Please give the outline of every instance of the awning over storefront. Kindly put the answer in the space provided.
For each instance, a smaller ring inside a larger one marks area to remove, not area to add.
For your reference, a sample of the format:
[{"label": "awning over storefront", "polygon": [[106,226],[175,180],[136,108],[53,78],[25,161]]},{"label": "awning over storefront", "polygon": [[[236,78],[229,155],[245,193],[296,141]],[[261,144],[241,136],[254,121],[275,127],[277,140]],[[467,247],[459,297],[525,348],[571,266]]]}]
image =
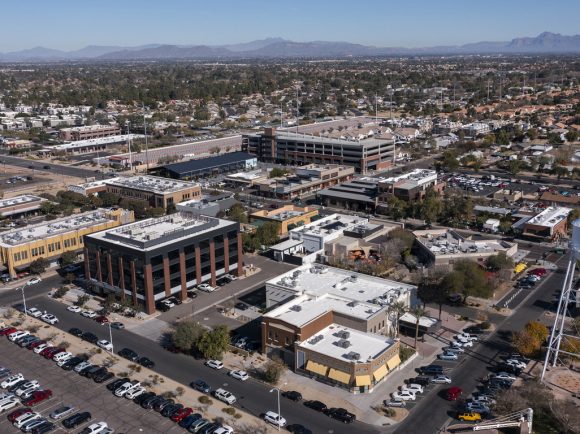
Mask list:
[{"label": "awning over storefront", "polygon": [[370,386],[371,384],[371,379],[370,375],[358,375],[360,376],[355,376],[355,383],[357,387],[364,386]]},{"label": "awning over storefront", "polygon": [[400,354],[398,354],[394,356],[394,357],[387,361],[387,365],[389,370],[391,370],[398,366],[401,362],[399,355]]},{"label": "awning over storefront", "polygon": [[350,383],[350,379],[351,375],[348,373],[335,369],[331,368],[329,372],[329,373],[328,377],[332,379],[348,385]]},{"label": "awning over storefront", "polygon": [[326,366],[315,362],[311,360],[309,360],[306,366],[306,370],[313,372],[320,375],[325,376],[328,369]]},{"label": "awning over storefront", "polygon": [[387,375],[388,371],[386,366],[385,365],[381,365],[378,369],[373,372],[373,376],[375,380],[377,382]]}]

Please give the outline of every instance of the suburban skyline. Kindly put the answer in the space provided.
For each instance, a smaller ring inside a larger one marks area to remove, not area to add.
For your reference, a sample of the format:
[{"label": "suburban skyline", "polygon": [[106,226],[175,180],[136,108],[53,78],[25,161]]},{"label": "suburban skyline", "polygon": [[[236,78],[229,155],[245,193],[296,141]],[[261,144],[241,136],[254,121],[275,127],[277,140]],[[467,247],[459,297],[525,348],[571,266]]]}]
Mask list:
[{"label": "suburban skyline", "polygon": [[82,4],[68,0],[57,1],[58,6],[34,0],[25,4],[13,2],[3,6],[3,16],[12,18],[4,22],[1,34],[0,52],[10,52],[39,46],[64,50],[74,50],[90,45],[138,46],[147,44],[216,45],[234,44],[272,37],[279,37],[297,42],[314,41],[341,41],[378,46],[418,47],[444,45],[457,45],[482,41],[504,41],[519,37],[536,36],[545,31],[570,35],[580,33],[576,17],[580,15],[580,3],[570,0],[559,0],[557,9],[565,13],[545,14],[545,3],[539,0],[501,2],[497,0],[488,0],[484,7],[477,8],[472,4],[459,4],[452,0],[443,0],[435,4],[428,0],[411,0],[398,7],[371,0],[360,0],[355,6],[343,0],[310,2],[299,0],[284,5],[266,0],[250,0],[242,2],[223,0],[219,5],[179,0],[161,4],[152,0],[129,0],[119,3],[107,0],[98,3]]}]

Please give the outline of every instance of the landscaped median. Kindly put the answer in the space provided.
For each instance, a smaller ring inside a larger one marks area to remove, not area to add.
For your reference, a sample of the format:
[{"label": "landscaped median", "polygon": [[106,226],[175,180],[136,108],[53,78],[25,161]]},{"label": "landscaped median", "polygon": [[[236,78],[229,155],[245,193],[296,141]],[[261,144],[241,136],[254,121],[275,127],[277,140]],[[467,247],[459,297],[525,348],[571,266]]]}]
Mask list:
[{"label": "landscaped median", "polygon": [[5,314],[3,320],[6,325],[29,331],[40,338],[48,341],[55,346],[66,347],[66,350],[75,355],[83,354],[89,357],[89,361],[94,364],[107,366],[108,370],[118,377],[139,381],[149,391],[172,398],[186,407],[191,407],[197,412],[202,413],[207,419],[220,421],[235,428],[235,433],[259,433],[276,432],[273,428],[269,427],[260,419],[225,404],[218,400],[193,390],[189,385],[179,383],[142,366],[107,352],[98,347],[32,317],[27,317],[12,310],[12,314]]}]

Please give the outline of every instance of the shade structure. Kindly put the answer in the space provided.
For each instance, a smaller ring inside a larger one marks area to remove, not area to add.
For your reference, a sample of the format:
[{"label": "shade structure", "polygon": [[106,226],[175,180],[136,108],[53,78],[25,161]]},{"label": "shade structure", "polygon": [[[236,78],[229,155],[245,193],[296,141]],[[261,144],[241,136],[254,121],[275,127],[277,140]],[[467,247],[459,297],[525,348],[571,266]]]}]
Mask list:
[{"label": "shade structure", "polygon": [[348,373],[332,368],[331,368],[329,372],[329,373],[328,377],[332,379],[347,385],[350,383],[350,379],[351,375]]},{"label": "shade structure", "polygon": [[376,381],[378,382],[379,381],[387,375],[388,371],[387,367],[386,365],[382,365],[372,373],[375,380]]},{"label": "shade structure", "polygon": [[398,366],[401,362],[399,355],[400,354],[397,354],[389,360],[387,362],[387,366],[389,370],[391,370]]},{"label": "shade structure", "polygon": [[309,360],[306,366],[306,370],[313,372],[320,375],[325,376],[328,369],[326,366],[315,362],[311,360]]},{"label": "shade structure", "polygon": [[355,383],[357,387],[364,386],[370,386],[371,384],[371,376],[369,375],[358,375],[360,376],[355,376]]}]

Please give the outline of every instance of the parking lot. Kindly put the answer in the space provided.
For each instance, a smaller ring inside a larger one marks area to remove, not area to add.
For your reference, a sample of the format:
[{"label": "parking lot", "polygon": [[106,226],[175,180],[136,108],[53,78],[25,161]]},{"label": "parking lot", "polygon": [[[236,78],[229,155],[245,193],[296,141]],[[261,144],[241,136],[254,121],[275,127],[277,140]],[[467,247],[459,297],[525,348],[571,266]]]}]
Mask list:
[{"label": "parking lot", "polygon": [[[53,432],[78,432],[88,425],[95,422],[104,421],[118,433],[175,433],[186,432],[170,420],[163,417],[153,410],[145,410],[128,399],[114,397],[110,391],[106,389],[106,383],[98,384],[72,371],[66,371],[57,366],[53,361],[44,358],[28,350],[15,345],[3,337],[0,341],[0,365],[11,369],[13,373],[22,373],[26,379],[37,379],[43,388],[52,390],[53,394],[52,398],[39,404],[34,410],[47,417],[50,412],[63,405],[72,405],[79,411],[87,411],[91,413],[92,420],[69,431],[59,425],[59,429]],[[0,433],[20,433],[6,418],[4,413],[0,419]]]}]

